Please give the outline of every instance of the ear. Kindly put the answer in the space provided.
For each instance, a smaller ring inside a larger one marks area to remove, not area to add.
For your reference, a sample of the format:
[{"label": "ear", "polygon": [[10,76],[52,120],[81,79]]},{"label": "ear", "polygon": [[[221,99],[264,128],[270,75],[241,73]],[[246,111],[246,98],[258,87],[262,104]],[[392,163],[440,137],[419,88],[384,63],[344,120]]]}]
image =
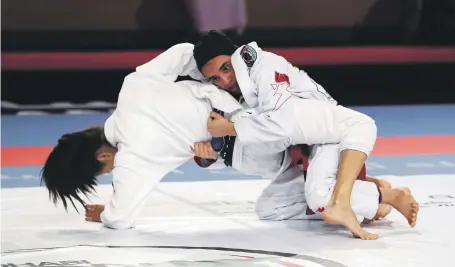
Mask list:
[{"label": "ear", "polygon": [[97,153],[97,160],[103,163],[104,163],[112,159],[113,157],[113,153],[105,151],[102,151]]}]

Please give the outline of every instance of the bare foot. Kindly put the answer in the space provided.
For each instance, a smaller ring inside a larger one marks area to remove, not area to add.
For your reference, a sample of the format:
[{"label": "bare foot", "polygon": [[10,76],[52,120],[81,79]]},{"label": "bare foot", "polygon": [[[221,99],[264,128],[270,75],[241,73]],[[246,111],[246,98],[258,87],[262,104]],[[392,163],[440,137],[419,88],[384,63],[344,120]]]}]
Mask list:
[{"label": "bare foot", "polygon": [[341,224],[345,226],[350,231],[351,231],[355,238],[359,238],[363,240],[374,240],[378,238],[378,234],[373,234],[366,231],[361,227],[358,221],[356,216],[350,207],[346,207],[346,208],[335,205],[330,205],[325,208],[324,213],[322,213],[324,221],[329,224]]},{"label": "bare foot", "polygon": [[384,218],[391,212],[392,208],[390,205],[384,204],[379,204],[378,210],[374,220],[380,219]]},{"label": "bare foot", "polygon": [[365,217],[361,224],[369,224],[376,221],[377,220],[384,218],[391,212],[392,208],[390,205],[386,204],[379,204],[378,210],[376,214],[371,220],[366,218]]},{"label": "bare foot", "polygon": [[409,188],[405,187],[398,187],[400,188],[395,188],[402,191],[407,195],[411,195],[411,190]]},{"label": "bare foot", "polygon": [[419,206],[417,202],[411,194],[409,189],[402,188],[400,189],[394,189],[392,190],[397,190],[395,199],[392,201],[391,205],[396,209],[407,219],[409,224],[412,228],[415,227],[417,219],[417,215],[419,210]]},{"label": "bare foot", "polygon": [[[387,204],[379,204],[378,210],[376,216],[370,221],[372,222],[386,217],[392,210],[392,206],[391,206]],[[411,193],[410,189],[405,187],[401,188],[397,188],[395,189],[403,191],[406,195],[410,195]],[[380,179],[380,181],[383,181],[389,185],[390,185],[389,189],[390,188],[391,189],[391,184],[384,180]],[[386,184],[383,184],[386,185],[381,187],[387,188]]]}]

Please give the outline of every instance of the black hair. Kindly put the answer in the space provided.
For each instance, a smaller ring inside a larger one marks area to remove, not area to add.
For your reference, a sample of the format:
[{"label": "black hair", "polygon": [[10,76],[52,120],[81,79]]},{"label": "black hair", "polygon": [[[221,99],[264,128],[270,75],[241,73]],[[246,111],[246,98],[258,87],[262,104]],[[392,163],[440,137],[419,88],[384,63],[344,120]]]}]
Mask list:
[{"label": "black hair", "polygon": [[219,31],[211,30],[202,37],[196,44],[194,48],[193,53],[199,71],[200,72],[207,62],[216,57],[222,55],[226,55],[231,56],[235,52],[238,47],[223,33]]},{"label": "black hair", "polygon": [[67,199],[71,202],[74,208],[78,211],[73,200],[74,199],[80,203],[85,207],[85,203],[78,194],[82,193],[87,196],[94,191],[94,188],[97,184],[96,177],[100,172],[103,166],[101,162],[97,160],[96,155],[97,150],[104,144],[108,144],[104,134],[104,127],[92,127],[81,131],[65,134],[58,140],[58,144],[54,147],[47,159],[40,173],[42,182],[44,181],[49,193],[49,198],[56,204],[60,199],[64,206],[65,210],[68,210]]}]

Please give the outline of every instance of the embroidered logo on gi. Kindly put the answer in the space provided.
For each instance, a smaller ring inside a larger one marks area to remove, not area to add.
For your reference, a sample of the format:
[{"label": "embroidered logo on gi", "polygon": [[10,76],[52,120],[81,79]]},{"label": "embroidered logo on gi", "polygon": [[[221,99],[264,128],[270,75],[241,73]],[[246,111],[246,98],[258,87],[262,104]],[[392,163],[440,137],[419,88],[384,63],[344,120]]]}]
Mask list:
[{"label": "embroidered logo on gi", "polygon": [[291,97],[291,94],[288,89],[289,89],[290,83],[289,77],[285,74],[280,74],[282,73],[275,72],[275,84],[271,84],[271,87],[273,91],[273,95],[276,101],[275,103],[274,110],[278,110],[282,105],[285,102]]},{"label": "embroidered logo on gi", "polygon": [[289,77],[285,74],[280,74],[282,73],[275,72],[275,80],[277,83],[286,82],[289,86],[290,84]]},{"label": "embroidered logo on gi", "polygon": [[251,68],[254,64],[257,59],[257,54],[255,50],[250,46],[249,45],[245,45],[242,49],[240,53],[241,56],[247,66],[247,67]]}]

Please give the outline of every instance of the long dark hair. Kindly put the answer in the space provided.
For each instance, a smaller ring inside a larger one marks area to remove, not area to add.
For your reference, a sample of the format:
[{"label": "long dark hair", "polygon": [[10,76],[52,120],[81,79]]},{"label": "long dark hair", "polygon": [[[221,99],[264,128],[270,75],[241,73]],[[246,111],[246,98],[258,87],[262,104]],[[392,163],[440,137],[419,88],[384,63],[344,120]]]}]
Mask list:
[{"label": "long dark hair", "polygon": [[74,208],[78,210],[73,200],[74,199],[80,203],[85,207],[85,203],[79,194],[82,193],[87,197],[93,192],[97,182],[96,177],[100,172],[102,168],[102,164],[97,160],[96,155],[97,150],[106,142],[102,127],[93,127],[82,131],[66,134],[62,136],[48,157],[41,171],[41,181],[45,183],[49,193],[49,197],[56,205],[59,200],[61,200],[65,209],[68,210],[67,199],[71,202]]}]

